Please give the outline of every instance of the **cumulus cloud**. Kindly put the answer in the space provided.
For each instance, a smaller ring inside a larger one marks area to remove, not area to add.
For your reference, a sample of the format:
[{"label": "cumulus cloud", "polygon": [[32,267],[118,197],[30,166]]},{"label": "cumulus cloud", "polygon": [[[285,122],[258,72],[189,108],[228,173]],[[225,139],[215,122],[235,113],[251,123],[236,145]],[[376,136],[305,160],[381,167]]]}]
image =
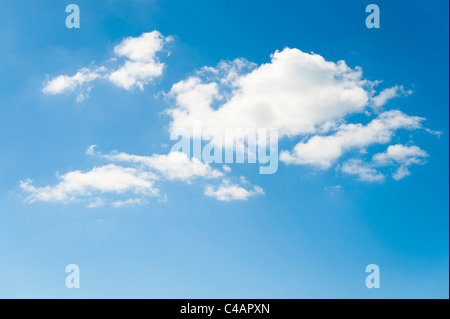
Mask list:
[{"label": "cumulus cloud", "polygon": [[[187,129],[193,138],[201,138],[200,132],[194,128],[200,123],[204,133],[210,128],[239,135],[240,129],[278,128],[278,139],[298,139],[292,150],[281,150],[280,160],[286,164],[309,165],[322,169],[328,169],[337,163],[346,153],[354,150],[369,157],[371,145],[390,143],[400,129],[413,131],[420,129],[431,131],[421,125],[425,118],[408,115],[398,110],[384,110],[384,106],[393,98],[413,94],[400,85],[382,89],[379,93],[374,89],[383,81],[369,81],[363,78],[362,68],[351,68],[344,61],[332,62],[326,60],[318,54],[303,52],[297,49],[286,48],[275,52],[268,63],[257,65],[241,58],[233,61],[221,62],[215,67],[205,66],[193,75],[174,84],[167,95],[173,106],[165,111],[171,118],[169,129],[172,133],[180,129]],[[370,164],[364,165],[358,162],[348,162],[345,166],[347,170],[360,171],[360,179],[379,181],[383,179]],[[234,136],[227,141],[239,140],[243,136]],[[374,109],[377,113],[374,117],[369,111]],[[405,171],[405,165],[400,170]]]},{"label": "cumulus cloud", "polygon": [[179,152],[171,152],[166,155],[155,154],[151,156],[141,156],[115,152],[104,156],[107,159],[114,162],[127,162],[141,164],[159,173],[169,180],[176,180],[189,181],[193,178],[199,177],[208,179],[220,177],[224,175],[221,171],[214,169],[207,163],[202,162],[196,158],[189,159],[185,153]]},{"label": "cumulus cloud", "polygon": [[89,207],[97,207],[102,205],[102,201],[98,201],[98,196],[102,194],[122,194],[127,192],[149,196],[158,194],[158,189],[154,187],[154,182],[155,178],[153,174],[133,168],[117,166],[113,164],[109,164],[101,167],[95,167],[91,170],[87,172],[79,171],[73,171],[58,177],[61,181],[54,186],[35,187],[32,180],[28,180],[21,182],[21,188],[26,192],[30,194],[27,199],[31,203],[36,201],[47,202],[75,202],[84,199],[95,199],[89,203]]},{"label": "cumulus cloud", "polygon": [[171,41],[173,37],[164,37],[159,31],[154,31],[145,33],[138,37],[129,37],[123,40],[114,48],[114,52],[117,57],[126,59],[121,65],[112,68],[104,66],[96,67],[86,67],[78,70],[76,74],[71,76],[67,75],[60,75],[48,80],[44,85],[42,92],[49,95],[66,94],[77,92],[77,101],[81,102],[89,97],[89,93],[92,88],[91,82],[100,79],[106,79],[110,81],[114,84],[127,90],[132,90],[136,88],[143,90],[144,86],[156,78],[162,75],[165,64],[159,61],[158,57],[158,53],[162,51],[167,42]]},{"label": "cumulus cloud", "polygon": [[87,68],[83,68],[79,70],[76,74],[72,76],[62,75],[58,76],[48,82],[42,90],[44,92],[42,93],[51,94],[70,93],[81,87],[87,83],[91,82],[101,77],[105,71],[105,67],[100,67],[95,69]]},{"label": "cumulus cloud", "polygon": [[209,185],[205,188],[205,195],[216,199],[220,201],[227,201],[225,202],[236,200],[244,201],[254,196],[259,195],[263,195],[264,193],[263,189],[258,186],[251,186],[247,189],[242,186],[238,184],[234,184],[228,181],[229,180],[224,180],[222,184],[216,187]]},{"label": "cumulus cloud", "polygon": [[[169,130],[173,133],[180,129],[188,129],[195,139],[195,124],[200,122],[203,130],[214,129],[223,132],[232,129],[234,134],[245,133],[245,129],[275,128],[279,130],[278,138],[294,140],[294,148],[280,152],[280,160],[286,164],[311,165],[320,169],[327,169],[337,164],[342,173],[356,176],[360,180],[370,182],[381,182],[386,178],[379,168],[386,166],[399,166],[393,177],[398,180],[409,174],[408,167],[426,157],[410,147],[406,150],[392,144],[386,152],[373,156],[372,162],[360,159],[351,159],[341,164],[337,163],[347,153],[354,150],[359,152],[360,156],[370,158],[370,147],[376,144],[389,144],[399,129],[412,130],[423,129],[424,118],[408,115],[398,110],[385,110],[384,106],[393,98],[413,93],[398,85],[376,92],[374,88],[382,82],[363,79],[362,69],[349,67],[345,61],[331,62],[317,54],[303,52],[297,49],[286,48],[272,54],[270,61],[260,65],[241,59],[220,62],[216,67],[205,66],[190,76],[174,84],[166,96],[173,106],[165,111],[170,117]],[[80,69],[73,77],[63,75],[50,80],[43,89],[44,93],[51,94],[79,92],[77,100],[83,100],[88,97],[93,81],[104,78],[127,90],[142,89],[148,82],[162,74],[165,65],[158,60],[158,54],[171,39],[155,31],[136,38],[130,37],[123,40],[113,51],[119,59],[125,59],[115,68],[109,70],[105,67]],[[105,154],[97,153],[93,145],[86,152],[90,155],[97,155],[111,162],[127,165],[140,172],[148,172],[155,175],[155,180],[180,181],[191,183],[195,179],[219,179],[232,170],[228,165],[220,170],[180,152],[142,156],[116,152]],[[207,185],[204,194],[222,201],[235,200],[245,200],[252,196],[263,194],[262,189],[243,182],[235,185],[226,179],[220,186]],[[372,109],[376,109],[375,117],[368,113]],[[398,153],[407,154],[402,158]]]},{"label": "cumulus cloud", "polygon": [[399,86],[389,88],[376,95],[373,87],[380,82],[365,80],[362,76],[362,68],[350,68],[344,61],[334,62],[326,61],[321,55],[305,53],[297,49],[286,48],[273,54],[270,62],[259,66],[240,58],[230,62],[222,62],[216,67],[204,67],[195,74],[173,85],[168,95],[175,102],[175,106],[167,111],[171,118],[171,130],[178,128],[192,129],[194,121],[201,121],[203,128],[211,127],[220,129],[231,128],[278,128],[280,132],[279,137],[304,135],[327,130],[348,115],[363,112],[367,107],[375,105],[380,107],[393,97],[412,93]]},{"label": "cumulus cloud", "polygon": [[425,164],[425,159],[429,156],[428,153],[416,146],[407,146],[399,144],[394,145],[390,145],[386,151],[387,152],[375,154],[373,157],[373,162],[377,165],[382,166],[393,165],[397,165],[399,166],[395,172],[392,175],[394,179],[399,180],[405,177],[410,175],[409,166],[416,164],[421,165]]},{"label": "cumulus cloud", "polygon": [[[88,208],[96,208],[104,206],[110,203],[114,208],[139,206],[145,203],[147,197],[157,197],[159,202],[167,202],[167,195],[160,193],[160,184],[166,181],[172,182],[181,181],[191,184],[194,179],[207,180],[219,179],[230,170],[221,171],[213,168],[208,164],[200,162],[197,158],[189,159],[185,153],[177,152],[171,152],[167,154],[155,154],[151,156],[144,156],[115,152],[108,154],[103,154],[97,151],[95,144],[87,149],[86,153],[111,162],[105,166],[95,167],[91,171],[84,172],[79,170],[69,172],[57,178],[61,181],[55,185],[39,187],[35,186],[33,181],[29,179],[22,181],[20,186],[24,192],[28,194],[27,201],[31,203],[36,202],[84,202]],[[229,184],[229,178],[216,190],[209,184],[207,195],[222,201],[226,196],[227,200],[243,200],[255,195],[264,193],[258,186],[248,189]],[[240,178],[242,184],[251,185],[247,180]]]},{"label": "cumulus cloud", "polygon": [[428,154],[417,146],[407,146],[399,144],[394,145],[390,145],[386,152],[373,155],[373,160],[379,164],[384,165],[394,162],[401,164],[419,164],[423,162],[423,158],[428,157]]},{"label": "cumulus cloud", "polygon": [[162,75],[164,64],[158,61],[156,54],[163,49],[164,44],[172,39],[171,37],[164,38],[159,32],[155,31],[149,33],[145,33],[136,38],[130,37],[122,41],[114,50],[115,54],[120,57],[126,57],[128,60],[118,69],[114,71],[109,75],[109,79],[115,84],[128,90],[137,87],[143,90],[144,86],[154,78]]},{"label": "cumulus cloud", "polygon": [[316,135],[304,142],[297,143],[292,152],[284,151],[280,153],[280,160],[287,164],[308,164],[316,166],[323,169],[327,169],[337,161],[345,152],[355,148],[362,149],[373,144],[384,144],[390,142],[396,130],[401,129],[406,129],[410,130],[420,128],[423,118],[413,116],[409,116],[397,110],[391,110],[383,113],[366,125],[358,124],[342,124],[334,134],[325,136]]},{"label": "cumulus cloud", "polygon": [[396,168],[392,175],[395,180],[400,180],[410,175],[409,167],[414,164],[418,165],[422,165],[426,163],[426,158],[429,156],[428,153],[416,146],[408,146],[400,144],[396,144],[394,145],[390,145],[385,152],[375,154],[372,158],[371,162],[365,162],[360,159],[351,159],[343,163],[340,169],[344,173],[357,176],[359,180],[367,182],[381,182],[385,180],[385,176],[380,172],[379,173],[378,168],[388,166],[395,166]]},{"label": "cumulus cloud", "polygon": [[166,112],[172,117],[171,129],[192,127],[194,121],[201,121],[204,128],[212,127],[224,130],[226,128],[279,128],[280,137],[297,135],[315,132],[319,127],[330,121],[336,121],[348,114],[362,111],[368,102],[370,95],[364,88],[368,83],[362,79],[362,72],[359,68],[353,69],[347,66],[343,60],[337,63],[327,61],[319,55],[305,53],[297,49],[286,48],[273,54],[270,62],[257,67],[253,64],[240,59],[227,63],[223,62],[205,78],[196,75],[174,84],[168,95],[174,99],[176,106]]}]

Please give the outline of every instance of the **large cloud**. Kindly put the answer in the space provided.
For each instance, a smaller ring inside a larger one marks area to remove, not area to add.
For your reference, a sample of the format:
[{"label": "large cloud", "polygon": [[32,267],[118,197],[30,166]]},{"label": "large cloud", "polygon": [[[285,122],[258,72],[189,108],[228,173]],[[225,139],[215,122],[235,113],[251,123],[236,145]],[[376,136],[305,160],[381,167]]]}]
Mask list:
[{"label": "large cloud", "polygon": [[[361,68],[351,69],[343,60],[336,63],[327,61],[319,55],[305,53],[297,49],[286,48],[282,51],[276,51],[272,56],[271,62],[258,67],[242,59],[227,63],[222,62],[217,68],[206,67],[198,74],[174,84],[168,95],[175,99],[176,106],[167,112],[172,117],[171,128],[191,128],[194,121],[201,121],[204,128],[211,127],[222,129],[229,128],[278,128],[281,136],[294,136],[315,132],[327,123],[339,120],[349,114],[362,112],[371,103],[373,82],[363,80]],[[387,101],[387,98],[377,98],[377,107],[381,100]]]},{"label": "large cloud", "polygon": [[[323,169],[327,169],[336,164],[346,152],[354,150],[366,154],[372,145],[390,143],[399,129],[413,130],[422,129],[424,118],[408,115],[398,110],[385,110],[386,105],[392,98],[413,94],[400,85],[384,88],[378,94],[375,89],[382,81],[368,81],[363,78],[361,67],[351,68],[343,61],[331,62],[316,54],[309,54],[296,49],[286,48],[273,54],[270,62],[258,66],[243,59],[237,59],[231,62],[222,62],[216,67],[205,66],[195,74],[173,85],[167,96],[174,105],[165,112],[171,117],[170,129],[172,133],[182,129],[190,130],[192,138],[201,138],[198,128],[199,122],[204,132],[210,128],[235,134],[241,129],[278,128],[280,139],[298,140],[292,150],[281,151],[280,158],[285,164],[310,165]],[[370,181],[382,181],[381,175],[371,166],[355,159],[344,166],[346,173],[357,172],[361,180]],[[222,145],[227,146],[233,139],[224,139]],[[406,173],[404,164],[401,169]],[[242,139],[241,135],[233,138]]]}]

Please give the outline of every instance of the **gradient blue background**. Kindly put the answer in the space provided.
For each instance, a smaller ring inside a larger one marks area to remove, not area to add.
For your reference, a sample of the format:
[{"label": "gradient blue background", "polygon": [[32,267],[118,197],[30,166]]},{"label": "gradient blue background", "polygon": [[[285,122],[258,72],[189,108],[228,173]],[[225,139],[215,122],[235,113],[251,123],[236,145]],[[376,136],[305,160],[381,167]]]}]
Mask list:
[{"label": "gradient blue background", "polygon": [[[79,298],[83,297],[216,298],[448,298],[449,294],[449,138],[449,83],[448,1],[269,1],[206,0],[122,1],[0,0],[0,297]],[[148,205],[135,208],[112,209],[107,207],[92,210],[76,204],[27,204],[19,187],[19,180],[32,178],[40,185],[55,184],[55,171],[63,173],[75,169],[89,170],[98,163],[84,154],[87,147],[96,143],[104,153],[115,149],[129,153],[145,155],[167,152],[169,118],[160,113],[169,106],[163,99],[155,99],[154,94],[169,90],[170,86],[204,65],[215,66],[220,60],[242,57],[257,63],[267,63],[272,52],[287,46],[317,53],[332,61],[345,60],[351,67],[362,66],[365,78],[382,81],[388,86],[401,84],[415,92],[410,96],[393,100],[389,104],[409,114],[428,118],[424,126],[444,132],[439,139],[422,131],[414,134],[414,142],[430,154],[429,164],[412,168],[413,175],[398,182],[390,179],[381,184],[366,184],[330,171],[323,172],[301,167],[281,165],[276,175],[259,176],[257,166],[233,166],[233,174],[245,174],[251,182],[264,188],[266,195],[243,202],[222,203],[205,197],[201,185],[181,183],[162,185],[170,200],[165,205],[152,200]],[[141,92],[132,94],[106,83],[97,85],[84,105],[77,104],[73,96],[44,96],[40,90],[47,75],[74,74],[78,68],[110,58],[114,47],[123,37],[136,36],[155,29],[175,37],[164,76]],[[77,30],[65,28],[65,6],[70,3],[79,4],[81,12],[81,28]],[[381,271],[381,289],[365,288],[365,266],[372,263],[379,264]],[[381,30],[367,29],[365,7],[373,2],[381,8]],[[81,289],[67,289],[65,267],[73,262],[81,267]],[[342,184],[343,191],[333,196],[323,188]]]}]

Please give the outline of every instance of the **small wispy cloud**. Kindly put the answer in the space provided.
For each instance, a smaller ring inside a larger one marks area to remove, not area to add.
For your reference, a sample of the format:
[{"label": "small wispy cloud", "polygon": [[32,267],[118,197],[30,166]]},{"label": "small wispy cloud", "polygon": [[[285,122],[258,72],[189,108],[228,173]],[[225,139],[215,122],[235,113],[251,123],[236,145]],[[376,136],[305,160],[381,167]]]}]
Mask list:
[{"label": "small wispy cloud", "polygon": [[403,86],[396,85],[396,86],[389,88],[385,89],[371,99],[372,104],[374,108],[379,108],[385,105],[390,100],[396,97],[405,96],[412,94],[414,92],[411,90],[405,90]]},{"label": "small wispy cloud", "polygon": [[359,180],[366,182],[381,182],[385,180],[385,176],[367,163],[359,159],[352,159],[343,163],[341,170],[345,173],[351,175],[356,175]]},{"label": "small wispy cloud", "polygon": [[247,185],[248,188],[238,184],[234,184],[227,180],[224,180],[221,185],[215,187],[215,186],[208,185],[205,189],[204,195],[214,198],[220,201],[225,201],[225,202],[237,200],[244,201],[254,196],[259,195],[264,195],[264,191],[260,186],[255,186]]}]

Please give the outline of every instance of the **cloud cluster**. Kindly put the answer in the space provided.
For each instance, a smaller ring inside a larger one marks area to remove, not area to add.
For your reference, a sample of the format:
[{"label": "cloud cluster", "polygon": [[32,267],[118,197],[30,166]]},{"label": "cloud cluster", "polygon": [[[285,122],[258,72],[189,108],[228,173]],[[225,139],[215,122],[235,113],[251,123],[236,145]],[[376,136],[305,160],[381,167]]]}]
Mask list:
[{"label": "cloud cluster", "polygon": [[392,175],[395,180],[400,180],[410,175],[409,167],[413,165],[422,165],[426,163],[426,158],[430,155],[415,145],[409,146],[399,144],[390,145],[385,152],[375,154],[370,162],[365,162],[360,159],[352,159],[344,162],[341,169],[344,173],[357,176],[359,180],[367,182],[380,182],[385,180],[385,175],[378,171],[378,168],[388,166],[392,166],[396,168]]},{"label": "cloud cluster", "polygon": [[424,119],[419,117],[409,116],[397,110],[393,110],[382,113],[365,126],[360,123],[352,124],[343,124],[338,127],[337,131],[330,135],[315,135],[308,139],[297,144],[291,152],[285,151],[281,152],[279,159],[287,164],[308,164],[316,166],[323,169],[327,169],[333,165],[345,152],[354,149],[362,149],[374,144],[385,144],[390,142],[396,130],[401,129],[413,130],[421,128],[421,123]]},{"label": "cloud cluster", "polygon": [[[273,54],[269,63],[258,65],[242,59],[220,63],[215,67],[205,66],[193,75],[174,84],[167,95],[174,105],[165,111],[171,117],[170,131],[174,132],[181,128],[190,130],[195,139],[195,124],[200,122],[203,129],[213,128],[222,131],[239,128],[244,129],[275,128],[279,130],[279,139],[289,139],[298,141],[291,150],[281,150],[279,159],[286,164],[308,165],[324,170],[336,165],[344,174],[356,175],[361,181],[376,182],[384,180],[384,175],[370,164],[370,147],[379,144],[389,144],[400,129],[411,131],[422,129],[430,131],[422,125],[424,118],[408,115],[396,109],[386,110],[385,106],[393,98],[412,94],[412,90],[407,90],[401,85],[385,88],[378,93],[375,89],[382,81],[369,81],[363,78],[362,68],[350,68],[344,61],[332,62],[326,60],[318,54],[303,52],[297,49],[286,48]],[[354,158],[344,164],[338,164],[342,157],[353,151],[367,154],[368,159]],[[410,162],[409,164],[400,164],[398,172],[392,176],[396,179],[404,177],[409,173],[407,166],[417,163]]]},{"label": "cloud cluster", "polygon": [[[104,79],[108,80],[112,83],[127,90],[132,90],[136,88],[143,90],[145,85],[154,79],[162,75],[165,64],[159,61],[157,54],[162,51],[167,42],[171,41],[173,37],[164,37],[159,31],[154,31],[145,33],[138,37],[129,37],[121,41],[114,49],[114,53],[119,59],[123,57],[124,61],[121,65],[111,68],[104,65],[99,67],[86,67],[78,70],[76,74],[71,76],[67,75],[60,75],[47,81],[44,85],[42,92],[51,95],[72,93],[76,92],[77,96],[77,101],[81,102],[89,97],[89,93],[92,88],[92,82],[99,79]],[[112,60],[117,61],[117,57]]]},{"label": "cloud cluster", "polygon": [[[167,154],[155,154],[151,156],[144,156],[122,153],[115,151],[109,154],[103,154],[96,151],[96,145],[89,147],[86,153],[108,161],[107,165],[96,167],[89,171],[85,172],[79,170],[70,172],[58,177],[60,181],[55,186],[34,187],[32,180],[21,181],[21,189],[28,194],[27,201],[31,203],[36,202],[59,202],[63,203],[76,202],[85,203],[88,208],[95,208],[103,206],[110,202],[113,208],[136,206],[145,203],[147,197],[155,197],[162,201],[166,201],[166,195],[162,194],[158,185],[164,181],[168,182],[181,181],[191,184],[195,180],[216,180],[223,178],[222,184],[216,189],[208,184],[205,189],[205,195],[222,201],[241,200],[246,200],[252,196],[259,194],[263,194],[263,190],[258,186],[252,186],[242,177],[240,184],[231,184],[230,179],[225,177],[226,173],[230,172],[230,168],[225,166],[223,172],[212,168],[209,164],[200,162],[197,158],[189,159],[185,153],[177,152],[171,152]],[[124,197],[118,201],[117,197]]]},{"label": "cloud cluster", "polygon": [[428,153],[416,146],[407,146],[399,144],[394,145],[390,145],[386,151],[387,152],[375,154],[373,157],[373,161],[375,165],[384,166],[388,166],[395,165],[399,167],[397,169],[392,175],[394,179],[399,180],[410,175],[409,167],[412,165],[421,165],[425,164],[427,156],[429,157]]},{"label": "cloud cluster", "polygon": [[[200,123],[202,130],[216,129],[223,134],[228,130],[238,134],[248,129],[278,129],[278,139],[290,142],[288,148],[281,151],[279,159],[287,165],[307,165],[323,170],[333,168],[344,175],[351,175],[363,182],[382,182],[387,178],[383,170],[391,170],[393,179],[398,180],[410,175],[410,166],[424,164],[429,155],[416,145],[391,144],[394,138],[399,141],[398,130],[406,130],[410,132],[421,129],[436,135],[441,133],[423,127],[424,118],[408,115],[399,110],[386,108],[391,99],[412,94],[401,85],[375,90],[381,81],[364,80],[362,69],[349,67],[345,61],[331,62],[317,54],[304,52],[294,48],[286,48],[272,54],[269,62],[258,65],[242,58],[231,61],[222,61],[216,67],[205,66],[188,77],[174,84],[165,96],[172,105],[164,112],[170,117],[169,132],[175,134],[179,129],[188,130],[193,138],[201,138],[202,133],[193,128]],[[232,170],[226,165],[220,170],[180,152],[143,156],[117,152],[102,154],[92,146],[86,152],[110,163],[85,172],[74,171],[58,177],[61,181],[53,186],[35,187],[31,180],[22,181],[21,188],[29,194],[28,201],[59,202],[86,201],[89,208],[100,207],[110,202],[114,208],[141,205],[151,196],[162,198],[158,183],[180,181],[190,184],[197,180],[206,181],[204,195],[222,201],[245,200],[265,193],[261,187],[251,185],[243,176],[236,182],[227,176]],[[126,38],[114,48],[115,57],[124,60],[113,69],[105,66],[82,68],[73,76],[61,75],[49,80],[42,90],[45,94],[77,93],[77,100],[82,101],[88,97],[94,81],[103,79],[127,90],[140,89],[155,78],[161,76],[165,66],[157,57],[171,39],[153,31],[134,38]],[[373,154],[371,146],[388,144],[385,152]],[[122,195],[126,198],[108,200],[107,194]],[[341,190],[341,185],[329,189],[334,193]],[[234,140],[244,137],[234,136]]]}]

